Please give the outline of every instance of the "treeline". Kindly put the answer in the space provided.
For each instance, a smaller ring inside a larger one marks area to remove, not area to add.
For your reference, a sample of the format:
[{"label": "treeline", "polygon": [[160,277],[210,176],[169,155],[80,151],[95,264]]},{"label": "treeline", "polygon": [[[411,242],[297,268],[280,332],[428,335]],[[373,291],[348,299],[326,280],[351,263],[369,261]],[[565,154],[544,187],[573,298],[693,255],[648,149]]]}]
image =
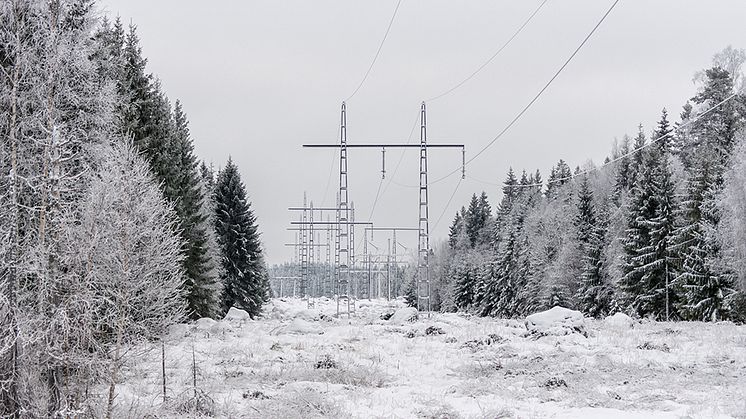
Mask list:
[{"label": "treeline", "polygon": [[186,113],[178,100],[172,107],[157,78],[147,72],[135,26],[125,29],[120,20],[99,20],[92,0],[8,0],[0,4],[0,288],[0,417],[115,417],[115,388],[121,368],[134,343],[157,340],[169,325],[186,318],[217,317],[233,306],[255,315],[268,297],[269,285],[257,224],[236,166],[230,159],[217,173],[195,156]]},{"label": "treeline", "polygon": [[715,56],[713,67],[697,75],[699,90],[683,108],[678,121],[672,125],[664,108],[656,127],[647,135],[641,125],[636,136],[616,143],[602,168],[591,164],[573,169],[562,159],[553,167],[545,185],[539,172],[515,174],[511,168],[502,188],[502,197],[494,213],[485,193],[473,196],[470,203],[454,217],[447,244],[433,255],[435,303],[440,310],[468,310],[484,316],[517,317],[559,305],[579,310],[590,316],[601,317],[618,311],[659,320],[745,320],[746,236],[746,132],[746,104],[740,68],[746,58],[744,51],[729,48]]}]

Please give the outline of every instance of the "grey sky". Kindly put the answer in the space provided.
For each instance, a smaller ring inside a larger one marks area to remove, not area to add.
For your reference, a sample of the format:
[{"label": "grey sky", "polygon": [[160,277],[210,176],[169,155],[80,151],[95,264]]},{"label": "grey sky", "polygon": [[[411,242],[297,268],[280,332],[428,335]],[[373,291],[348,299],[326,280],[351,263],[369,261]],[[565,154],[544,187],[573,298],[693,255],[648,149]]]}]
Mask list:
[{"label": "grey sky", "polygon": [[[198,155],[218,166],[231,155],[239,166],[259,221],[270,264],[288,260],[293,252],[282,244],[293,240],[287,206],[300,204],[305,190],[316,205],[333,205],[338,178],[335,172],[326,195],[333,151],[301,149],[303,142],[337,142],[340,102],[351,94],[368,68],[397,1],[270,1],[102,0],[99,5],[109,14],[134,22],[138,27],[149,70],[159,76],[170,99],[183,101]],[[664,105],[676,119],[684,102],[694,94],[693,73],[709,65],[712,55],[728,45],[746,48],[746,1],[622,1],[580,53],[527,114],[497,143],[466,169],[470,177],[500,183],[509,167],[541,171],[545,179],[549,168],[561,157],[574,166],[591,159],[599,163],[608,154],[613,138],[634,132],[641,121],[649,132]],[[423,99],[439,94],[469,74],[501,46],[541,1],[474,1],[404,0],[379,58],[364,86],[348,104],[348,141],[406,140]],[[550,0],[520,36],[488,67],[458,91],[428,104],[428,140],[452,140],[466,143],[468,157],[493,138],[536,93],[576,47],[609,6],[611,1]],[[350,195],[355,204],[358,220],[367,220],[380,179],[380,150],[350,151]],[[379,226],[417,226],[417,191],[391,183],[378,203],[373,220]],[[443,239],[457,209],[475,192],[486,190],[494,206],[499,188],[466,178],[433,235]],[[439,217],[460,176],[454,176],[431,187],[431,227]],[[460,164],[459,152],[431,150],[430,179],[438,178]],[[407,151],[394,181],[414,185],[418,180],[417,151]],[[388,150],[386,162],[390,177],[399,158],[399,151]],[[377,245],[385,245],[385,235],[377,235]],[[415,239],[404,240],[403,244],[416,247]]]}]

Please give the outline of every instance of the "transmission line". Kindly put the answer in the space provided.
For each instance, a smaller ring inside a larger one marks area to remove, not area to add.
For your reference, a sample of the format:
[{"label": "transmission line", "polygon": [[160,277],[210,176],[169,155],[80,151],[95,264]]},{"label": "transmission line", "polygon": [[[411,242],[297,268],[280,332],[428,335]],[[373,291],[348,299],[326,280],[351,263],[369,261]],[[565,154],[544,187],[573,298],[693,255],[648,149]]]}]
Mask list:
[{"label": "transmission line", "polygon": [[[558,70],[554,74],[549,80],[539,91],[505,127],[489,142],[479,151],[467,160],[466,159],[465,165],[469,164],[481,155],[488,149],[506,133],[531,107],[548,88],[569,64],[609,15],[619,2],[621,0],[615,0],[601,18],[578,46]],[[443,176],[429,183],[434,184],[444,180],[460,171],[461,166]]]},{"label": "transmission line", "polygon": [[439,224],[441,220],[447,211],[456,193],[457,192],[462,181],[462,178],[459,178],[459,180],[450,197],[445,205],[443,210],[433,226],[433,230],[435,230]]},{"label": "transmission line", "polygon": [[383,46],[386,40],[396,16],[397,13],[402,2],[402,0],[398,0],[397,4],[389,22],[389,23],[382,39],[375,54],[373,59],[364,76],[358,85],[350,96],[345,100],[348,101],[358,92],[365,82],[371,72],[372,69],[379,56]]},{"label": "transmission line", "polygon": [[[653,139],[643,145],[617,157],[596,167],[586,169],[571,175],[555,179],[551,181],[547,181],[546,185],[573,179],[578,176],[585,175],[610,165],[630,156],[663,140],[671,137],[678,131],[698,121],[703,117],[738,95],[738,93],[732,93],[732,94],[703,112],[699,114],[694,118],[689,120],[675,128],[670,132],[657,138]],[[542,186],[544,183],[535,183],[531,184],[510,186],[513,187],[520,188]]]},{"label": "transmission line", "polygon": [[481,65],[467,77],[447,90],[431,98],[426,100],[426,102],[431,102],[449,94],[464,85],[474,77],[492,62],[524,29],[534,17],[549,0],[543,0],[539,5],[528,17],[523,23],[503,45]]}]

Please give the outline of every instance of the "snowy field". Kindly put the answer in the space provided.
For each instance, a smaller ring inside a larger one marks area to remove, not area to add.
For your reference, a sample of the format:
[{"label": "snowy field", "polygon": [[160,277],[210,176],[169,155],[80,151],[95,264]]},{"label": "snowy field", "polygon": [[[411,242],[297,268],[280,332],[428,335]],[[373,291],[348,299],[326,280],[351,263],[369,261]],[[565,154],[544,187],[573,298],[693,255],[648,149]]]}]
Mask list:
[{"label": "snowy field", "polygon": [[[172,328],[165,346],[167,401],[162,404],[161,347],[153,347],[126,368],[118,388],[119,417],[311,418],[315,417],[366,418],[628,418],[677,418],[746,417],[746,327],[727,324],[637,322],[621,316],[599,321],[586,319],[576,324],[577,331],[563,336],[564,330],[529,335],[524,321],[472,317],[460,314],[438,314],[408,322],[411,312],[399,301],[358,301],[356,313],[350,318],[334,318],[335,302],[324,299],[308,310],[305,302],[295,299],[276,299],[267,304],[264,317],[253,321],[233,310],[221,323],[206,319]],[[197,390],[193,386],[195,366]]]}]

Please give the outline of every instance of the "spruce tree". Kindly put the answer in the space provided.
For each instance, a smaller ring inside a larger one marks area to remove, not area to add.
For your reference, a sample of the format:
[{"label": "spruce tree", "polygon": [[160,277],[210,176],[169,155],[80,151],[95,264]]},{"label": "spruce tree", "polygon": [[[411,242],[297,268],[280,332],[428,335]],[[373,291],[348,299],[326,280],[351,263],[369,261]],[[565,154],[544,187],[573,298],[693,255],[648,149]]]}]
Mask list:
[{"label": "spruce tree", "polygon": [[659,319],[664,319],[671,313],[673,302],[676,298],[670,286],[671,264],[672,259],[670,246],[673,235],[675,206],[674,199],[674,188],[667,162],[667,158],[659,147],[653,147],[643,152],[643,159],[638,167],[637,177],[628,208],[628,226],[623,244],[625,253],[623,267],[624,275],[620,282],[620,286],[626,293],[629,307],[641,316],[652,315]]},{"label": "spruce tree", "polygon": [[224,311],[234,307],[245,310],[253,317],[259,314],[262,304],[268,298],[267,277],[256,220],[246,196],[246,191],[236,165],[229,159],[225,168],[219,171],[215,189],[216,212],[216,229],[222,258],[224,287],[222,303]]},{"label": "spruce tree", "polygon": [[728,275],[722,275],[714,269],[710,261],[717,256],[720,247],[713,238],[713,232],[718,221],[714,203],[714,193],[712,186],[715,182],[713,173],[716,169],[706,164],[701,164],[688,180],[686,197],[683,203],[682,219],[675,232],[675,244],[680,264],[679,273],[675,280],[676,288],[681,295],[678,307],[683,318],[687,320],[716,320],[726,318],[727,314],[724,305],[724,300],[732,290],[732,284]]},{"label": "spruce tree", "polygon": [[453,282],[454,298],[454,302],[459,309],[468,309],[474,302],[474,296],[476,280],[476,272],[471,262],[470,248],[469,238],[465,231],[461,231],[456,238],[456,243],[454,249],[453,261],[451,266],[450,273]]},{"label": "spruce tree", "polygon": [[613,286],[606,280],[604,252],[607,245],[605,240],[609,221],[608,207],[605,203],[598,211],[598,215],[595,219],[594,227],[590,232],[586,248],[583,257],[583,268],[580,278],[581,284],[576,298],[579,303],[579,308],[583,313],[592,317],[599,318],[611,313],[613,300]]},{"label": "spruce tree", "polygon": [[482,214],[480,212],[480,208],[479,199],[476,194],[473,194],[466,212],[465,223],[465,228],[469,241],[470,248],[473,248],[476,244],[479,233],[485,222],[482,218]]},{"label": "spruce tree", "polygon": [[203,208],[209,198],[204,195],[202,180],[189,131],[187,118],[178,100],[174,109],[172,138],[170,140],[170,149],[165,152],[174,162],[171,168],[171,174],[163,180],[162,184],[166,189],[165,197],[174,203],[179,222],[179,229],[184,242],[184,254],[183,267],[186,275],[185,288],[190,315],[195,318],[217,316],[220,310],[220,299],[221,287],[218,275],[218,262],[210,251],[210,238],[213,228],[210,217]]},{"label": "spruce tree", "polygon": [[626,134],[623,138],[621,146],[618,150],[619,155],[614,157],[619,159],[616,165],[615,183],[613,195],[613,199],[616,205],[620,205],[622,194],[626,193],[632,186],[631,179],[631,158],[627,155],[630,151],[630,139]]},{"label": "spruce tree", "polygon": [[461,212],[457,212],[453,222],[449,230],[449,236],[448,243],[450,249],[455,249],[459,235],[463,228],[463,223],[464,223],[462,215],[465,211],[462,206]]}]

